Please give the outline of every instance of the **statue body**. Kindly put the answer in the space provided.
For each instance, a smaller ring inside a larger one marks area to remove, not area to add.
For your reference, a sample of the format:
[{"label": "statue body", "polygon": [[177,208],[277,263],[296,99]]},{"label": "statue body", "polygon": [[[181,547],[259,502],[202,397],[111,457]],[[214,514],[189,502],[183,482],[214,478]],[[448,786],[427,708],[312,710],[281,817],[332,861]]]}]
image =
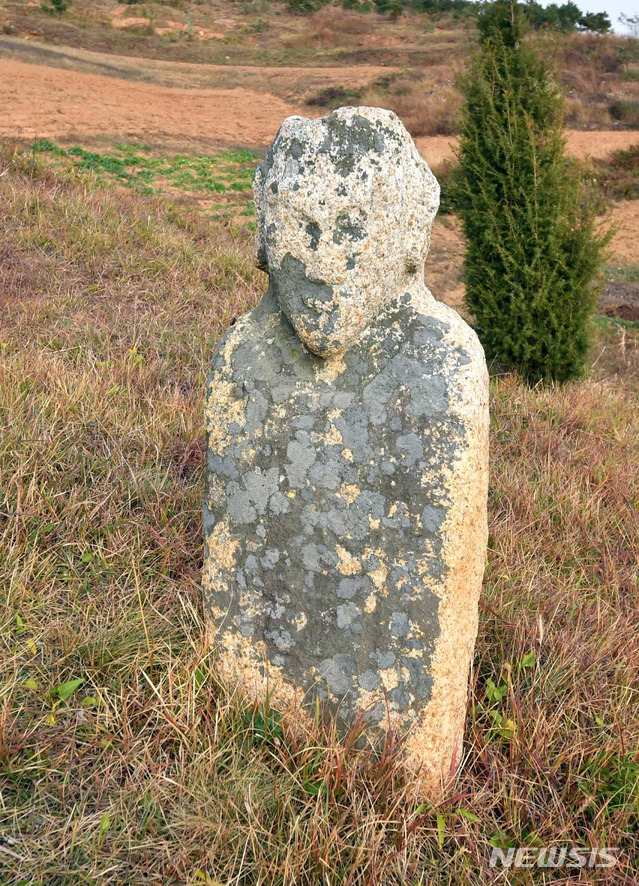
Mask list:
[{"label": "statue body", "polygon": [[371,730],[405,729],[407,763],[421,772],[425,793],[438,794],[460,758],[468,675],[477,629],[477,610],[486,546],[488,397],[485,359],[476,336],[458,314],[433,298],[422,279],[439,187],[399,120],[388,111],[344,108],[320,121],[288,118],[255,177],[259,264],[269,272],[269,288],[261,303],[229,329],[215,351],[207,395],[207,485],[204,518],[206,548],[203,586],[224,674],[255,698],[290,711],[313,710],[317,698],[346,725],[363,711]]}]

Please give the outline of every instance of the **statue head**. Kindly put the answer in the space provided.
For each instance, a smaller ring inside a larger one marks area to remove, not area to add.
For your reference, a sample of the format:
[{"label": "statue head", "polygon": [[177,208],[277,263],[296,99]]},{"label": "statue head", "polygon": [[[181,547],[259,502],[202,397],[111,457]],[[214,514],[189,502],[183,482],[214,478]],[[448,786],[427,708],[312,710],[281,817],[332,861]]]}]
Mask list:
[{"label": "statue head", "polygon": [[439,203],[439,184],[425,161],[421,158],[409,133],[394,113],[377,108],[341,108],[317,121],[295,116],[285,119],[264,161],[258,166],[253,184],[258,230],[258,266],[269,272],[271,291],[306,347],[323,357],[342,351],[359,338],[381,308],[422,277],[433,222]]}]

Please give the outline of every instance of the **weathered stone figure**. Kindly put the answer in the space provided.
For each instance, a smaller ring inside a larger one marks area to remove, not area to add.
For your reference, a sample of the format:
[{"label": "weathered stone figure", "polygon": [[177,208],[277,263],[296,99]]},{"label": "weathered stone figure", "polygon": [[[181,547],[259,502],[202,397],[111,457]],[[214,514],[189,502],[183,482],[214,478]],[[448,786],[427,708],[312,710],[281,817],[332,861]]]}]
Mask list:
[{"label": "weathered stone figure", "polygon": [[478,338],[455,311],[435,301],[424,285],[423,271],[440,187],[398,118],[392,112],[371,108],[343,108],[320,120],[287,118],[255,176],[259,266],[269,273],[269,287],[259,306],[239,319],[220,342],[213,360],[207,395],[208,478],[204,516],[206,548],[203,582],[207,607],[214,623],[221,671],[255,697],[281,709],[313,707],[317,696],[346,723],[362,708],[374,729],[385,730],[389,722],[408,731],[406,750],[409,764],[421,771],[425,793],[437,794],[460,758],[469,669],[477,628],[477,607],[485,555],[488,435],[487,370]]}]

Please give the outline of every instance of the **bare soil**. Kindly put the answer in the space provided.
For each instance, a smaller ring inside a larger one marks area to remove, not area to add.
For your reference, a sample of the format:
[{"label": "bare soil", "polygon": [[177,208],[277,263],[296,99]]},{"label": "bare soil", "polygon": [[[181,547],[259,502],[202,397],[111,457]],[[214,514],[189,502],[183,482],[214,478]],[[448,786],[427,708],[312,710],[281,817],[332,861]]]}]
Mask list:
[{"label": "bare soil", "polygon": [[605,291],[599,301],[599,312],[607,316],[616,317],[628,321],[639,321],[639,284],[620,281],[611,281],[607,283]]},{"label": "bare soil", "polygon": [[615,262],[621,264],[639,264],[639,201],[628,200],[620,202],[614,206],[611,215],[612,224],[616,227],[617,231],[613,239],[611,246]]},{"label": "bare soil", "polygon": [[62,69],[66,73],[70,70],[98,74],[113,78],[151,83],[156,85],[188,89],[244,87],[259,92],[276,96],[294,104],[304,103],[329,87],[347,87],[351,89],[363,89],[382,76],[392,75],[396,69],[391,67],[365,64],[342,66],[280,64],[276,66],[226,63],[222,64],[149,58],[130,55],[99,52],[84,48],[51,45],[35,40],[28,40],[0,34],[0,58]]},{"label": "bare soil", "polygon": [[262,94],[246,88],[224,89],[187,89],[161,86],[31,64],[0,58],[0,135],[22,139],[47,138],[65,142],[81,137],[84,143],[93,136],[110,135],[125,138],[151,140],[180,137],[185,146],[194,140],[204,139],[217,144],[265,146],[273,139],[282,120],[296,111],[295,107],[274,96]]}]

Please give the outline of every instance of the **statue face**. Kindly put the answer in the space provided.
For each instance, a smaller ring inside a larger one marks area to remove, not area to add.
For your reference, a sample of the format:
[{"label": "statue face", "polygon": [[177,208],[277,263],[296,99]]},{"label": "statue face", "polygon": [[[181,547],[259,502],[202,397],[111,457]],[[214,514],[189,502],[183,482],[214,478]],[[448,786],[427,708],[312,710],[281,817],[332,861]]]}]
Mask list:
[{"label": "statue face", "polygon": [[268,270],[271,288],[281,308],[308,349],[324,357],[344,350],[361,335],[381,308],[404,291],[421,274],[429,246],[431,226],[439,204],[439,185],[399,119],[391,112],[375,108],[343,108],[315,122],[298,116],[285,120],[269,152],[256,173],[254,186],[258,231],[258,266]]}]

